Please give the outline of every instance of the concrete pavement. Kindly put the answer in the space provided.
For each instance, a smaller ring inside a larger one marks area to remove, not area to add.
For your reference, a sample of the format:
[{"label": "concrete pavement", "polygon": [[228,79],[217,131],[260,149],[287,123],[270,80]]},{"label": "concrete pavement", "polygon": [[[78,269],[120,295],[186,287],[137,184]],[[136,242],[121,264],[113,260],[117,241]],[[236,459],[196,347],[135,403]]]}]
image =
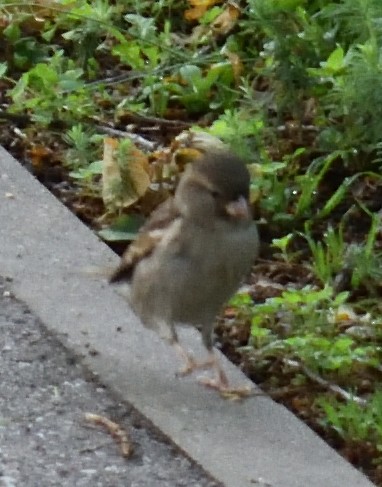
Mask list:
[{"label": "concrete pavement", "polygon": [[[0,487],[223,487],[222,483],[217,483],[175,446],[161,435],[131,406],[115,397],[108,388],[100,386],[99,382],[76,359],[43,325],[26,306],[10,295],[9,283],[0,278]],[[94,413],[115,421],[126,433],[128,445],[133,451],[127,459],[122,454],[120,446],[104,427],[90,424],[84,419],[87,412]]]}]

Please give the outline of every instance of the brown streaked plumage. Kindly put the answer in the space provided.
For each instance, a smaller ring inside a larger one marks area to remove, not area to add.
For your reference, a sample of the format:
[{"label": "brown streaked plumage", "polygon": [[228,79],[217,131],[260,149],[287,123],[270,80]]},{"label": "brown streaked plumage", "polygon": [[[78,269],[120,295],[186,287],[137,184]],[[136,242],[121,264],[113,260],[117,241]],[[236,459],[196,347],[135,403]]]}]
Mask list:
[{"label": "brown streaked plumage", "polygon": [[149,256],[162,239],[169,223],[176,219],[179,215],[174,205],[173,198],[169,198],[156,209],[151,215],[149,219],[141,228],[136,240],[131,243],[128,249],[123,255],[119,265],[108,279],[111,284],[122,280],[130,280],[135,267],[142,259]]}]

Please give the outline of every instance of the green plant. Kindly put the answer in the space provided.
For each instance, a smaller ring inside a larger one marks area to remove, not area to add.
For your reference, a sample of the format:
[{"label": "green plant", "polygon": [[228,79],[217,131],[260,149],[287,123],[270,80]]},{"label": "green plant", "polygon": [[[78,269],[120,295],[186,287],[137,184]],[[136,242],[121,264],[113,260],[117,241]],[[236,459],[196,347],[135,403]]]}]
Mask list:
[{"label": "green plant", "polygon": [[263,0],[249,0],[248,19],[242,23],[245,29],[257,29],[262,35],[261,41],[260,55],[263,59],[263,63],[258,65],[257,72],[270,80],[278,108],[279,115],[290,111],[296,119],[301,119],[303,107],[303,98],[314,91],[316,81],[309,76],[308,67],[317,65],[333,45],[333,39],[325,38],[325,21],[322,26],[313,16],[319,8],[315,1],[312,6],[305,9],[305,2],[301,0],[290,1],[286,0],[278,2]]},{"label": "green plant", "polygon": [[277,248],[281,250],[281,254],[283,259],[287,262],[291,260],[289,255],[287,251],[287,247],[294,237],[293,233],[289,233],[289,234],[281,238],[277,239],[273,239],[272,244],[272,246]]},{"label": "green plant", "polygon": [[343,236],[344,230],[344,224],[340,224],[337,230],[330,226],[324,234],[322,241],[317,241],[311,236],[309,228],[309,223],[305,225],[305,233],[301,234],[307,241],[312,255],[312,268],[317,278],[324,284],[328,283],[332,284],[337,275],[342,271],[350,272],[350,283],[352,288],[356,289],[365,284],[370,290],[377,285],[382,276],[381,266],[382,260],[382,253],[375,250],[375,244],[380,226],[380,215],[371,212],[361,204],[363,209],[371,219],[371,225],[364,244],[356,243],[346,244]]},{"label": "green plant", "polygon": [[344,403],[334,399],[329,399],[322,397],[316,400],[316,406],[325,413],[325,417],[321,420],[321,424],[334,429],[344,440],[356,443],[362,441],[366,441],[373,445],[380,453],[382,449],[382,391],[378,390],[370,396],[366,405],[361,405],[354,400],[350,400]]},{"label": "green plant", "polygon": [[[352,244],[349,246],[346,258],[348,268],[352,269],[351,285],[355,288],[357,288],[364,283],[371,291],[381,281],[382,275],[382,252],[375,250],[375,246],[380,230],[381,221],[379,215],[371,212],[361,205],[364,211],[368,214],[371,219],[370,229],[367,236],[366,241],[363,245]],[[370,293],[375,295],[375,291]]]},{"label": "green plant", "polygon": [[315,197],[318,193],[318,188],[320,183],[329,170],[332,164],[342,155],[338,150],[325,156],[314,159],[307,170],[304,175],[296,175],[295,179],[298,184],[298,189],[299,197],[298,197],[294,212],[297,217],[307,216],[310,212],[315,200]]},{"label": "green plant", "polygon": [[73,26],[62,34],[64,39],[71,42],[78,47],[77,55],[79,63],[84,72],[88,72],[90,67],[90,60],[92,59],[94,65],[94,53],[96,49],[102,49],[102,39],[106,36],[113,34],[119,36],[118,30],[114,28],[111,22],[116,13],[116,8],[109,4],[109,0],[97,0],[93,2],[82,1],[74,7],[71,7],[69,12],[59,17],[59,20],[56,28],[60,27],[60,24]]},{"label": "green plant", "polygon": [[46,125],[56,118],[64,119],[75,116],[80,117],[94,112],[94,107],[81,90],[85,86],[82,78],[83,72],[80,68],[75,68],[73,62],[64,58],[64,53],[61,49],[53,55],[48,63],[39,63],[22,75],[14,87],[8,92],[13,102],[13,112],[22,111],[26,109],[32,112],[32,120]]},{"label": "green plant", "polygon": [[[72,169],[72,177],[79,177],[79,172],[75,173],[75,171],[84,171],[90,169],[89,164],[99,155],[99,145],[102,138],[100,135],[96,134],[91,129],[87,129],[81,124],[72,126],[63,136],[63,139],[71,148],[66,151],[66,165]],[[102,172],[94,172],[95,166],[91,170],[92,174],[99,174]]]},{"label": "green plant", "polygon": [[[210,134],[218,137],[229,145],[242,157],[250,162],[255,162],[269,173],[271,167],[265,167],[267,161],[263,159],[266,159],[265,149],[262,145],[262,139],[264,128],[264,121],[261,115],[249,111],[244,109],[240,110],[226,109],[211,125],[208,130]],[[273,163],[272,167],[277,170],[285,166],[282,164]],[[262,157],[254,160],[256,154],[261,154]]]},{"label": "green plant", "polygon": [[311,236],[309,230],[309,225],[305,225],[305,232],[303,235],[307,241],[313,258],[312,265],[315,275],[323,284],[332,283],[336,275],[343,269],[345,256],[347,248],[343,236],[343,229],[341,225],[337,230],[330,226],[324,234],[323,241],[315,241]]},{"label": "green plant", "polygon": [[303,336],[292,337],[285,340],[285,344],[290,346],[289,352],[300,359],[306,366],[315,371],[328,373],[335,372],[339,375],[343,376],[350,373],[359,366],[360,363],[374,365],[376,364],[376,359],[373,347],[362,345],[358,345],[354,339],[348,336],[341,336],[328,338],[307,333]]}]

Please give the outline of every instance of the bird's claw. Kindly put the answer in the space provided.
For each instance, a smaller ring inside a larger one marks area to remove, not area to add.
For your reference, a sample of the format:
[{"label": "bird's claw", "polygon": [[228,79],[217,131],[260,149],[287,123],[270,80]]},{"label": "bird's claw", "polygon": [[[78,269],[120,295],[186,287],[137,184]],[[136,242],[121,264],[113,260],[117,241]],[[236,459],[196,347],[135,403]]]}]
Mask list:
[{"label": "bird's claw", "polygon": [[255,395],[253,388],[250,386],[246,386],[235,388],[236,387],[231,387],[226,383],[218,379],[213,379],[205,377],[201,377],[197,381],[207,387],[211,388],[219,392],[222,397],[234,401],[238,401]]},{"label": "bird's claw", "polygon": [[209,368],[213,366],[214,364],[212,360],[210,359],[200,362],[196,361],[191,355],[187,355],[185,366],[180,369],[176,374],[177,377],[183,377],[188,375],[192,373],[197,370]]},{"label": "bird's claw", "polygon": [[195,363],[196,363],[192,356],[188,356],[187,359],[186,364],[180,370],[176,372],[176,377],[183,377],[188,375],[192,373],[195,368]]}]

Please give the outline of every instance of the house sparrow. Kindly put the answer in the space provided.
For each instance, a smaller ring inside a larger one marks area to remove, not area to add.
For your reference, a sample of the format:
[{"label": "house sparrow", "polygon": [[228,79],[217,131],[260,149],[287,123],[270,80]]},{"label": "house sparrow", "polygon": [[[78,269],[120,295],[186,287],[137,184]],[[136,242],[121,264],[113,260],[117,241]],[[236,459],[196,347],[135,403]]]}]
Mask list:
[{"label": "house sparrow", "polygon": [[[119,265],[110,278],[110,282],[130,281],[130,304],[145,326],[159,331],[175,346],[187,363],[181,375],[189,373],[196,369],[213,367],[217,373],[216,379],[204,379],[204,383],[224,393],[231,391],[227,378],[213,351],[212,336],[214,321],[222,306],[236,290],[258,253],[259,239],[256,227],[252,220],[248,202],[250,177],[246,166],[237,156],[222,150],[208,151],[201,159],[189,164],[181,178],[174,197],[169,199],[157,208],[123,256]],[[175,324],[193,325],[201,329],[202,339],[210,355],[207,361],[199,363],[179,345]]]}]

